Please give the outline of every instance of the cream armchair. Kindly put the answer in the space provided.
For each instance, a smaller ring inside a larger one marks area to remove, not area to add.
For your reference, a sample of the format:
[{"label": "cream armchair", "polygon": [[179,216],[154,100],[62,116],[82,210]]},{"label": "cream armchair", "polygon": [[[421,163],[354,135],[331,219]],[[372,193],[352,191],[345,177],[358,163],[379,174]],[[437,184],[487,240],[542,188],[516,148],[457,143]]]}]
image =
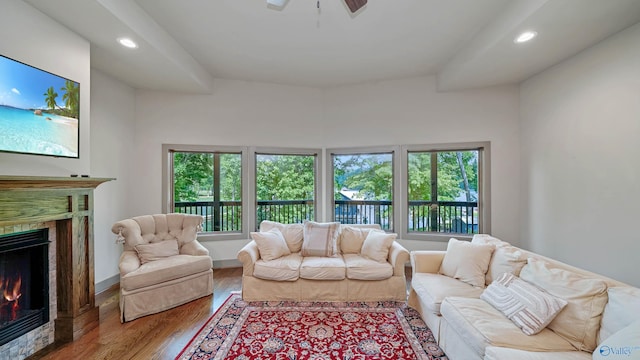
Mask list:
[{"label": "cream armchair", "polygon": [[121,322],[129,321],[143,316],[160,312],[186,303],[213,293],[212,262],[208,250],[195,239],[202,222],[202,216],[183,214],[158,214],[141,216],[116,222],[112,227],[112,232],[118,235],[118,241],[123,243],[123,252],[119,262],[120,278],[120,300]]}]

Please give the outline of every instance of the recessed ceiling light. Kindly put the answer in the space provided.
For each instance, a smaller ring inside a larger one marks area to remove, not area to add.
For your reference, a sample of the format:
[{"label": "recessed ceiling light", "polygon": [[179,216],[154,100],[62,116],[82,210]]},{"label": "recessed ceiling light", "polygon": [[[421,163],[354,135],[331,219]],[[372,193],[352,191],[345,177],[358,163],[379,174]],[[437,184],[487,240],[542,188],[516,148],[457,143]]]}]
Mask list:
[{"label": "recessed ceiling light", "polygon": [[132,40],[128,38],[119,38],[118,41],[122,46],[129,48],[134,49],[138,47],[137,43]]},{"label": "recessed ceiling light", "polygon": [[515,43],[522,43],[527,42],[531,40],[537,36],[537,32],[533,31],[525,31],[518,35],[514,40]]}]

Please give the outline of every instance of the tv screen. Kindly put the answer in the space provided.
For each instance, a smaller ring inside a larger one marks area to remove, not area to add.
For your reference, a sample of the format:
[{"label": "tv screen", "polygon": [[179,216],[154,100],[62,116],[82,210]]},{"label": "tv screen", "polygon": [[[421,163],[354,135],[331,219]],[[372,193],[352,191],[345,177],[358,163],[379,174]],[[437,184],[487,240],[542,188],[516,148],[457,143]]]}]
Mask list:
[{"label": "tv screen", "polygon": [[79,111],[80,87],[79,83],[0,55],[0,151],[6,152],[45,155],[58,157],[79,158]]}]

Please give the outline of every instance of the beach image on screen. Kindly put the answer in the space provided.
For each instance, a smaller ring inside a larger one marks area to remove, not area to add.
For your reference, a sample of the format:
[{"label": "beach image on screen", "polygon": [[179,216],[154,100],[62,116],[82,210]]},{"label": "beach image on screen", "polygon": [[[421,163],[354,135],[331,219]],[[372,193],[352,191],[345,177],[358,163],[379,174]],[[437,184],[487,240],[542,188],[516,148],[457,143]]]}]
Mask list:
[{"label": "beach image on screen", "polygon": [[79,149],[79,87],[78,83],[8,58],[0,55],[0,151],[78,158]]}]

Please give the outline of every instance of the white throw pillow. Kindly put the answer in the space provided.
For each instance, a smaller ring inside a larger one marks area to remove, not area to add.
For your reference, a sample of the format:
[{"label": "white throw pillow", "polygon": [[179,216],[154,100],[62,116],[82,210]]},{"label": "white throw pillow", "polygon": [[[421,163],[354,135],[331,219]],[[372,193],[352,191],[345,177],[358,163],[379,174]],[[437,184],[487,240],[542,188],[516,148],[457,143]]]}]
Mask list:
[{"label": "white throw pillow", "polygon": [[141,264],[161,259],[179,254],[179,248],[177,240],[165,240],[154,243],[144,244],[139,244],[134,247],[140,259]]},{"label": "white throw pillow", "polygon": [[476,244],[490,244],[495,246],[496,248],[504,246],[508,246],[511,244],[498,238],[492,236],[488,234],[474,234],[472,238],[471,243]]},{"label": "white throw pillow", "polygon": [[448,244],[447,251],[442,262],[439,273],[459,280],[477,287],[485,287],[485,277],[494,247],[493,245],[487,244],[476,244],[451,238]]},{"label": "white throw pillow", "polygon": [[544,329],[568,303],[564,300],[556,297],[510,273],[504,273],[490,284],[481,295],[480,299],[484,300],[502,313],[508,318],[527,335],[535,335]]},{"label": "white throw pillow", "polygon": [[393,242],[398,235],[394,233],[389,233],[379,230],[371,230],[367,236],[362,246],[361,253],[363,256],[372,260],[382,263],[387,262],[389,250]]},{"label": "white throw pillow", "polygon": [[309,221],[304,221],[303,233],[302,256],[332,257],[337,255],[337,241],[340,223],[338,222],[320,223]]},{"label": "white throw pillow", "polygon": [[602,342],[595,350],[592,355],[592,359],[596,360],[605,359],[640,359],[640,321],[637,321],[620,330]]},{"label": "white throw pillow", "polygon": [[259,250],[261,259],[268,261],[272,260],[291,254],[283,235],[279,229],[275,228],[265,232],[250,232],[251,237],[256,243]]},{"label": "white throw pillow", "polygon": [[289,224],[284,224],[277,222],[265,220],[260,223],[260,232],[265,232],[270,230],[276,228],[280,230],[292,254],[301,251],[302,244],[303,240],[303,224],[299,223]]}]

